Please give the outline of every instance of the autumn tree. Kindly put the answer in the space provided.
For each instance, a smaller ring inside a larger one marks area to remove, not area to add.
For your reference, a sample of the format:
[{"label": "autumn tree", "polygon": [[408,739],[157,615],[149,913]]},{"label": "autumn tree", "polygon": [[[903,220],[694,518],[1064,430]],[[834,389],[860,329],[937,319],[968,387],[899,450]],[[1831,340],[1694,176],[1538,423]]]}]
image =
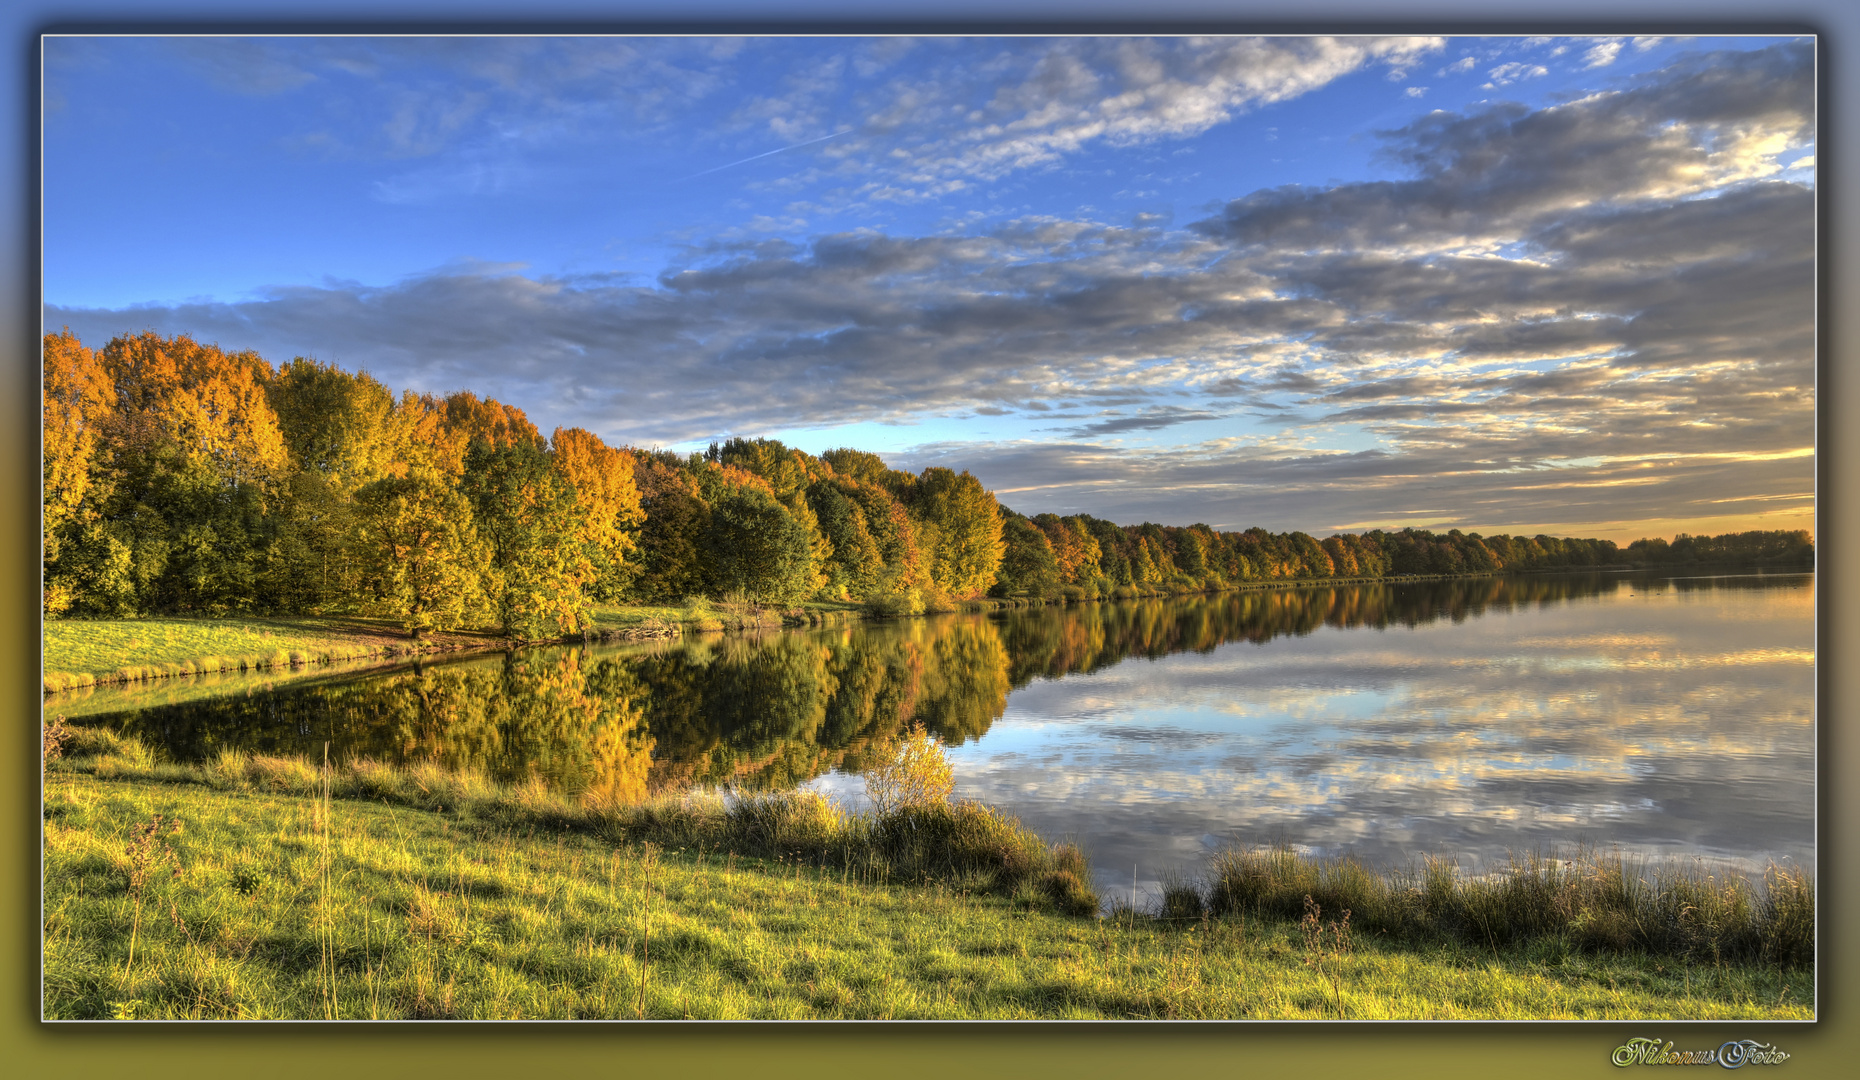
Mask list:
[{"label": "autumn tree", "polygon": [[42,558],[46,568],[42,610],[51,617],[69,608],[80,584],[56,568],[62,538],[93,523],[98,518],[98,504],[109,492],[99,481],[106,468],[100,458],[102,432],[116,405],[114,385],[97,359],[67,327],[59,334],[45,334],[42,345]]},{"label": "autumn tree", "polygon": [[551,463],[558,474],[574,489],[579,518],[578,538],[593,569],[589,595],[598,600],[614,600],[623,592],[632,577],[637,528],[644,519],[632,455],[604,444],[597,436],[578,428],[557,428],[552,437]]},{"label": "autumn tree", "polygon": [[91,593],[74,601],[86,613],[121,614],[136,610],[210,613],[269,606],[262,589],[269,550],[278,530],[273,503],[287,463],[278,421],[265,396],[271,367],[254,353],[228,353],[183,336],[167,339],[146,333],[113,339],[96,355],[113,388],[117,404],[100,430],[109,447],[109,496],[80,547],[77,576],[91,581]]}]

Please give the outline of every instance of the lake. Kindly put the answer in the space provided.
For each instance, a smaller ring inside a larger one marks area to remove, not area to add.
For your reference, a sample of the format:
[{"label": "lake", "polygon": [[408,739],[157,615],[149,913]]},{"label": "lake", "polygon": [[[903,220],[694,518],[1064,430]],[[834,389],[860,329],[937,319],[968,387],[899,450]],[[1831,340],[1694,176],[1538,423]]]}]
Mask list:
[{"label": "lake", "polygon": [[1651,858],[1698,858],[1751,873],[1786,859],[1814,867],[1814,575],[1800,573],[1711,575],[1581,574],[1242,591],[1202,597],[1051,607],[751,635],[698,635],[671,643],[540,649],[358,672],[217,678],[192,701],[178,681],[47,697],[45,712],[136,734],[169,760],[207,760],[224,748],[319,757],[442,761],[511,781],[536,776],[563,790],[631,801],[660,791],[726,786],[740,793],[807,786],[859,805],[862,759],[902,726],[921,721],[948,745],[960,795],[1001,807],[1051,839],[1075,838],[1088,852],[1103,889],[1152,891],[1166,875],[1192,873],[1219,847],[1272,843],[1399,866],[1425,853],[1457,856],[1472,870],[1516,852],[1588,842]]}]

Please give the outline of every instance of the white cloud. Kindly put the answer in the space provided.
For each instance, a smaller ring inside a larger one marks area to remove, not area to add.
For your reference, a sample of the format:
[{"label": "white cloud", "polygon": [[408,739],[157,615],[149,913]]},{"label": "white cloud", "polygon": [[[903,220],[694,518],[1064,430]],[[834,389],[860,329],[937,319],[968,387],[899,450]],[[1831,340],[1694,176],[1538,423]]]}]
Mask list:
[{"label": "white cloud", "polygon": [[1541,65],[1532,65],[1519,62],[1507,62],[1487,71],[1488,77],[1491,81],[1485,84],[1485,89],[1506,86],[1521,80],[1541,77],[1548,74],[1548,69]]},{"label": "white cloud", "polygon": [[1610,39],[1597,42],[1584,55],[1585,67],[1590,69],[1611,65],[1615,60],[1626,42],[1620,39]]}]

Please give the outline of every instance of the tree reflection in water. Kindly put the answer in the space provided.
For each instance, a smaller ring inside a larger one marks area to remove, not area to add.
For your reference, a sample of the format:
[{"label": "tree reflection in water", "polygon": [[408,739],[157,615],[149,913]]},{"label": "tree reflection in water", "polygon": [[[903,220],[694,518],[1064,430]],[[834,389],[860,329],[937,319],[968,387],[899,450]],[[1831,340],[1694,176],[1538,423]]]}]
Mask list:
[{"label": "tree reflection in water", "polygon": [[[700,635],[670,645],[534,649],[274,689],[261,681],[245,692],[199,702],[99,713],[81,720],[133,734],[174,761],[206,761],[225,748],[316,757],[327,740],[333,756],[470,768],[507,783],[534,779],[587,798],[632,804],[654,793],[726,784],[743,791],[785,789],[832,770],[860,772],[866,754],[918,720],[949,745],[980,739],[1003,713],[1010,691],[1034,680],[1097,671],[1126,660],[1311,633],[1320,627],[1402,627],[1613,593],[1642,580],[1618,575],[1562,575],[1277,589],[861,624],[828,630],[744,636]],[[1740,578],[1661,579],[1660,588],[1737,588]]]}]

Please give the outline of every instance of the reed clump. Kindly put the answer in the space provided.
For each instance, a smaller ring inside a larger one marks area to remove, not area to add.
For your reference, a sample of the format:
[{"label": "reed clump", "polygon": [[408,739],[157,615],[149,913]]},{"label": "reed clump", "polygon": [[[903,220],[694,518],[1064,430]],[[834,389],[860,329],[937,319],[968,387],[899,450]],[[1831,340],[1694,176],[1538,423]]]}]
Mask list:
[{"label": "reed clump", "polygon": [[1398,872],[1379,872],[1350,857],[1328,859],[1303,855],[1285,847],[1232,849],[1215,857],[1206,876],[1205,903],[1212,916],[1252,916],[1285,921],[1300,921],[1311,903],[1330,911],[1349,910],[1359,931],[1422,939],[1449,937],[1495,948],[1531,939],[1560,938],[1576,948],[1678,955],[1689,963],[1760,962],[1788,967],[1812,964],[1814,956],[1814,883],[1803,868],[1770,866],[1760,887],[1738,873],[1708,870],[1702,863],[1630,866],[1620,853],[1582,846],[1563,855],[1540,852],[1511,856],[1497,872],[1468,877],[1454,861],[1431,857]]}]

